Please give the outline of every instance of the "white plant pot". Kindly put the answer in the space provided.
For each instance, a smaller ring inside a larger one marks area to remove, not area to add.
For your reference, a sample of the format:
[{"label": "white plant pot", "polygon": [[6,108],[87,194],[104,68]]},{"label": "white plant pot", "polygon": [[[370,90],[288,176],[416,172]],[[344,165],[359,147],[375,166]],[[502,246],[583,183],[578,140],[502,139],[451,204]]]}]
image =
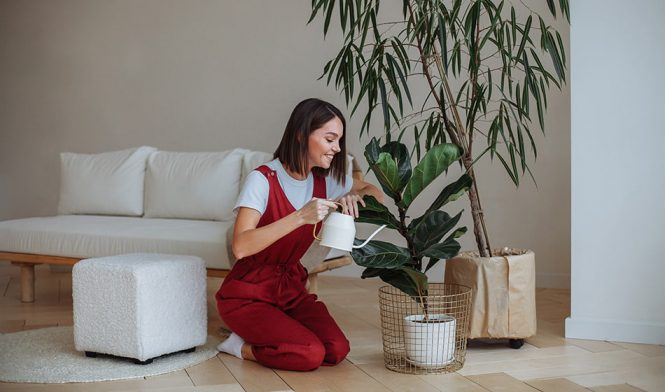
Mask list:
[{"label": "white plant pot", "polygon": [[426,321],[424,315],[412,315],[404,317],[404,332],[407,360],[411,364],[419,367],[433,369],[444,367],[453,361],[455,350],[456,319],[450,315],[442,314],[429,315]]}]

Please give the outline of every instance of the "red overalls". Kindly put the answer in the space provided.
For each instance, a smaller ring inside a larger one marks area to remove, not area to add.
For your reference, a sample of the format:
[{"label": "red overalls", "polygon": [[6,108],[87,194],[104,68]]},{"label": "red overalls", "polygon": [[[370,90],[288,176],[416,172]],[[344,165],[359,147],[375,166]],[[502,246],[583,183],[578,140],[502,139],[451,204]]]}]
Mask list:
[{"label": "red overalls", "polygon": [[[316,301],[317,297],[306,290],[307,272],[299,261],[313,241],[312,225],[304,225],[281,238],[267,248],[258,253],[239,260],[224,280],[216,296],[219,314],[230,329],[252,346],[253,353],[259,363],[271,368],[305,371],[313,370],[322,365],[334,365],[342,361],[349,352],[349,343],[323,303]],[[262,227],[286,216],[296,210],[288,200],[279,183],[276,172],[264,165],[257,169],[269,180],[269,195],[266,209],[257,226]],[[326,198],[325,177],[314,175],[313,197]]]}]

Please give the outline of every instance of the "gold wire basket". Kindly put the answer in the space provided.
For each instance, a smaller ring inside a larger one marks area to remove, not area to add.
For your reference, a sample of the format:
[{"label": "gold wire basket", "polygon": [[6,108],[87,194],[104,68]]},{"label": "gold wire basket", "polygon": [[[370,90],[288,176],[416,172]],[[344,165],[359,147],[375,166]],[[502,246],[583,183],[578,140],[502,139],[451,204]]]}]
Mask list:
[{"label": "gold wire basket", "polygon": [[468,324],[470,316],[472,297],[471,288],[454,284],[430,283],[427,296],[422,298],[412,297],[392,286],[382,286],[379,290],[379,301],[385,366],[389,369],[400,373],[417,374],[436,374],[453,372],[462,368],[465,360]]}]

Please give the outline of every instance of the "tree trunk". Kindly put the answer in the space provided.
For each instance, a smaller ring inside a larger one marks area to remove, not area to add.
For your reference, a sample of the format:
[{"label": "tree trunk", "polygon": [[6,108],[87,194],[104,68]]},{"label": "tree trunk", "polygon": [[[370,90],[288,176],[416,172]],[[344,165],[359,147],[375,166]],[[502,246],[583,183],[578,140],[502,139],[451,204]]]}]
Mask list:
[{"label": "tree trunk", "polygon": [[474,233],[479,253],[481,257],[491,257],[491,249],[490,247],[484,220],[484,213],[482,209],[476,184],[475,174],[472,167],[472,160],[468,157],[463,157],[463,164],[467,170],[467,174],[472,178],[472,184],[468,191],[471,207],[474,229]]}]

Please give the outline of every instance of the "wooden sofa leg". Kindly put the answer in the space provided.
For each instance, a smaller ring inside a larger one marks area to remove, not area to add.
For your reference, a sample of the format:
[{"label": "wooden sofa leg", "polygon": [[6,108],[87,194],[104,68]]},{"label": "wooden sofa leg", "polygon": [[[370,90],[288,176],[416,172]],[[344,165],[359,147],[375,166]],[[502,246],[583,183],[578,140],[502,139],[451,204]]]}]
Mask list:
[{"label": "wooden sofa leg", "polygon": [[21,295],[21,301],[25,303],[30,303],[34,302],[35,296],[35,264],[24,263],[20,263]]},{"label": "wooden sofa leg", "polygon": [[318,273],[311,273],[308,278],[309,282],[309,286],[308,289],[309,293],[313,294],[317,294],[318,290]]}]

